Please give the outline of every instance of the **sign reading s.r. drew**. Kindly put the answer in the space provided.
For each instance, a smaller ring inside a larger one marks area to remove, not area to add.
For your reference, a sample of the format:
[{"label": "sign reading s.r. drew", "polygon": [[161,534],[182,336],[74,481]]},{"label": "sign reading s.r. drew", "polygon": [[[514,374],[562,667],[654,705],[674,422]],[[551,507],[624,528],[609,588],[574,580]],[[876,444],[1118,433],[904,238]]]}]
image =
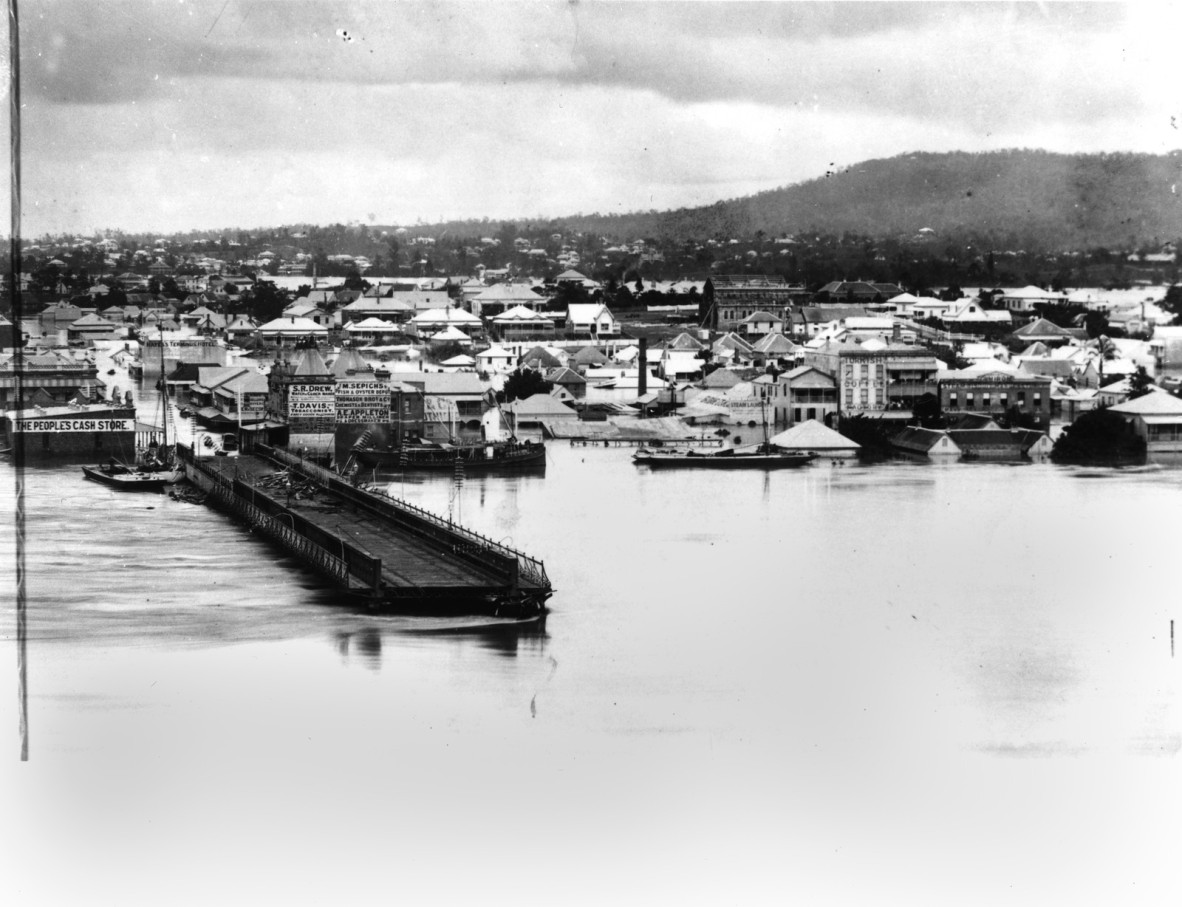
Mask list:
[{"label": "sign reading s.r. drew", "polygon": [[334,387],[330,385],[306,385],[294,384],[290,386],[288,400],[288,415],[293,418],[326,418],[331,420],[335,413],[335,400]]}]

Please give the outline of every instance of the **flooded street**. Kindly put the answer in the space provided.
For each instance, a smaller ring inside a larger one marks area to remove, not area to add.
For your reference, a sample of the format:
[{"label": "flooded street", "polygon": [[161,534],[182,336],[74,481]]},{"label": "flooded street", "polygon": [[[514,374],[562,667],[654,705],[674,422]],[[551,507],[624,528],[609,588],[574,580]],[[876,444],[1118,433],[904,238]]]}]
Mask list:
[{"label": "flooded street", "polygon": [[[122,495],[84,480],[76,464],[28,469],[30,764],[16,764],[16,695],[0,707],[9,742],[4,829],[17,891],[48,903],[351,902],[366,899],[426,903],[1157,903],[1176,885],[1179,725],[1179,660],[1171,655],[1170,622],[1180,620],[1170,515],[1182,508],[1182,470],[1071,470],[1049,466],[819,465],[775,473],[649,471],[631,464],[629,449],[577,448],[551,442],[545,476],[469,477],[454,499],[447,476],[391,482],[390,492],[543,559],[556,590],[543,635],[434,634],[431,622],[363,613],[221,513],[159,495]],[[12,513],[12,469],[0,467],[3,509]],[[5,606],[5,639],[13,640],[11,596]],[[11,518],[0,539],[13,551]]]}]

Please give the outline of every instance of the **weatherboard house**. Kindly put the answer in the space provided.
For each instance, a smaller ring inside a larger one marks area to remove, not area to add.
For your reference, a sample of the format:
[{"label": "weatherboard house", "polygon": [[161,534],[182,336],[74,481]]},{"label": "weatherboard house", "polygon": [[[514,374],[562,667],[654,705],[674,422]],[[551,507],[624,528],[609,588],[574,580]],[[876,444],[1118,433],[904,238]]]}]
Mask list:
[{"label": "weatherboard house", "polygon": [[1162,391],[1153,391],[1110,407],[1108,411],[1123,417],[1134,432],[1146,442],[1146,451],[1150,454],[1164,452],[1182,452],[1182,400]]}]

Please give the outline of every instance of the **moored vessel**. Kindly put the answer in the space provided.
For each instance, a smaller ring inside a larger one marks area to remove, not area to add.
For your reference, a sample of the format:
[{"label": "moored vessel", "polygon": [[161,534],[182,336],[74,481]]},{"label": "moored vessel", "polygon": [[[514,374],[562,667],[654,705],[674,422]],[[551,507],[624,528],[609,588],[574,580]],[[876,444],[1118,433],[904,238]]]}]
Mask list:
[{"label": "moored vessel", "polygon": [[802,467],[817,458],[814,453],[777,451],[761,445],[751,450],[738,450],[731,448],[714,451],[703,451],[687,449],[642,448],[633,455],[633,463],[655,468],[672,467],[719,469],[776,469]]}]

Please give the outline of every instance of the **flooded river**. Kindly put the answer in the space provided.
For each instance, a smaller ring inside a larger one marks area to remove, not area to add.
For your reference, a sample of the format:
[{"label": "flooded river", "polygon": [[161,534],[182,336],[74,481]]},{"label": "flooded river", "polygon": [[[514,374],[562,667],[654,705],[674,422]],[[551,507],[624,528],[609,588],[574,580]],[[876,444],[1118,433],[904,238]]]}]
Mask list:
[{"label": "flooded river", "polygon": [[[315,578],[219,513],[160,495],[123,495],[83,480],[77,465],[29,468],[29,764],[18,764],[16,693],[5,696],[5,850],[12,903],[175,903],[836,904],[1159,903],[1178,888],[1179,663],[1172,653],[1171,621],[1180,621],[1174,515],[1182,511],[1182,470],[1073,470],[1047,466],[818,465],[780,473],[651,473],[630,463],[630,451],[551,444],[545,476],[468,477],[457,495],[445,476],[393,482],[391,492],[544,559],[556,591],[545,633],[521,637],[431,634],[422,622],[352,611]],[[12,513],[12,466],[0,465],[0,502]],[[5,639],[12,641],[12,596],[5,600]],[[13,551],[12,519],[5,520],[0,541]],[[11,553],[0,574],[12,588]]]}]

